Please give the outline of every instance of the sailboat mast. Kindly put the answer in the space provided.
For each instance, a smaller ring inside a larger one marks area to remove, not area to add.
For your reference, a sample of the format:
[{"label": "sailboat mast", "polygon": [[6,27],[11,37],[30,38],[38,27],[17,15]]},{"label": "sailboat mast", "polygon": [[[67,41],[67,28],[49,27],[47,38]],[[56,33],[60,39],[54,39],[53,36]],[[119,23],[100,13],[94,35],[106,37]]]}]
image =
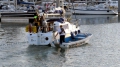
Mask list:
[{"label": "sailboat mast", "polygon": [[59,7],[60,5],[60,0],[56,0],[56,7]]},{"label": "sailboat mast", "polygon": [[17,0],[13,0],[15,1],[15,13],[17,10]]},{"label": "sailboat mast", "polygon": [[56,7],[60,7],[60,5],[63,9],[64,7],[64,2],[63,1],[65,0],[56,0]]},{"label": "sailboat mast", "polygon": [[8,0],[8,5],[10,5],[10,0]]},{"label": "sailboat mast", "polygon": [[86,10],[88,6],[87,0],[86,1]]},{"label": "sailboat mast", "polygon": [[110,6],[110,1],[108,0],[106,0],[107,7],[108,11]]}]

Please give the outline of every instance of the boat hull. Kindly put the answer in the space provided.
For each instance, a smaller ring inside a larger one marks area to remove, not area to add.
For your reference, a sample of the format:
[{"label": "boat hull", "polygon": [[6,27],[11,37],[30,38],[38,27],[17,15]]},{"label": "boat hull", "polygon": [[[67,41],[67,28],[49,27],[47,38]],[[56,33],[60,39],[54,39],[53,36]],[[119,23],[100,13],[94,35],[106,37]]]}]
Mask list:
[{"label": "boat hull", "polygon": [[117,11],[109,10],[83,10],[75,9],[73,12],[73,14],[88,14],[99,15],[97,14],[102,15],[117,15],[119,13]]},{"label": "boat hull", "polygon": [[[61,43],[63,44],[59,46],[62,48],[69,48],[78,46],[88,43],[90,39],[92,36],[92,34],[89,34],[87,37],[83,38],[81,38],[82,37],[84,36],[80,36],[81,39],[74,41],[70,41],[66,43]],[[85,35],[86,35],[86,34],[85,33]],[[78,37],[78,38],[79,38],[79,37]]]},{"label": "boat hull", "polygon": [[53,33],[51,32],[47,32],[49,33],[28,33],[27,39],[28,37],[28,44],[31,45],[40,45],[44,46],[49,45],[52,41]]}]

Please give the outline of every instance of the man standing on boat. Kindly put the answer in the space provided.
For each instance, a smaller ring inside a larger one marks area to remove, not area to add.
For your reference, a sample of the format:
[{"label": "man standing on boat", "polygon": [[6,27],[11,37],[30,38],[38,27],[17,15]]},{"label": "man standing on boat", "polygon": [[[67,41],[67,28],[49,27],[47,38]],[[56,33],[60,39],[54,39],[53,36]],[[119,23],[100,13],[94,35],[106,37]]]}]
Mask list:
[{"label": "man standing on boat", "polygon": [[65,32],[63,27],[62,26],[61,24],[60,27],[60,32],[59,30],[55,37],[58,35],[59,32],[60,38],[60,44],[62,44],[62,42],[65,42]]}]

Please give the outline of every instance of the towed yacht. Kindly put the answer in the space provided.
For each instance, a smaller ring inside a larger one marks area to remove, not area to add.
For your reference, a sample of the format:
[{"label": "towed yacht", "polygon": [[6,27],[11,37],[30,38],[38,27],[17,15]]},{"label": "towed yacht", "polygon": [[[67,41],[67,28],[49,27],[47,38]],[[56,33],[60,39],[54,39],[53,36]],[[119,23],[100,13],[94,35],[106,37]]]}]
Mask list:
[{"label": "towed yacht", "polygon": [[[76,46],[88,43],[89,39],[91,38],[92,34],[88,33],[81,33],[80,30],[79,26],[75,24],[77,24],[77,22],[75,23],[71,23],[66,20],[66,19],[61,17],[60,19],[59,17],[57,18],[58,17],[54,18],[44,19],[43,23],[42,21],[37,21],[36,20],[38,19],[35,20],[35,22],[34,23],[27,25],[25,31],[26,29],[27,34],[28,44],[31,45],[38,45],[45,46],[49,45],[55,47],[68,48],[74,46],[72,45]],[[64,41],[61,45],[59,42],[60,39],[58,34],[56,37],[57,32],[61,29],[60,28],[61,24],[65,31],[65,43]],[[43,17],[44,15],[45,14],[41,14],[40,17]],[[37,26],[36,23],[37,22]],[[34,24],[35,23],[35,26]]]}]

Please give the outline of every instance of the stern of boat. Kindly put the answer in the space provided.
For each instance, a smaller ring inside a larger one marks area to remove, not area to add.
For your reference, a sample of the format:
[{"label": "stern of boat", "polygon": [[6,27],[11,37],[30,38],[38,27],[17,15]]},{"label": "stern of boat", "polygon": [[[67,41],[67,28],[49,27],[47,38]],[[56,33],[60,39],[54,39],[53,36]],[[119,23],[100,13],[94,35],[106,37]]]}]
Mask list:
[{"label": "stern of boat", "polygon": [[28,33],[28,37],[27,35],[29,45],[49,45],[52,41],[53,36],[52,32],[47,32],[49,33]]}]

